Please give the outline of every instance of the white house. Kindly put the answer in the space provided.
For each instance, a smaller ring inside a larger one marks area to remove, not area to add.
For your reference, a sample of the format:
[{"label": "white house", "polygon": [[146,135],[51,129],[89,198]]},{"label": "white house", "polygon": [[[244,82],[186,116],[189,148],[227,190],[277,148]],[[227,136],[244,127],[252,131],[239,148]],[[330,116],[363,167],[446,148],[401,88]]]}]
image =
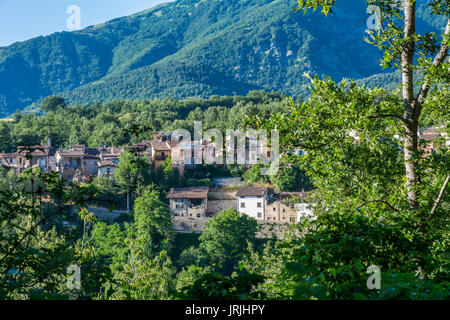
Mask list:
[{"label": "white house", "polygon": [[297,203],[298,218],[297,221],[301,222],[305,220],[313,221],[317,219],[317,217],[314,213],[313,210],[314,204],[306,203],[307,202]]},{"label": "white house", "polygon": [[114,162],[110,160],[105,160],[107,161],[99,161],[98,164],[98,176],[101,177],[112,178],[117,167],[117,166]]},{"label": "white house", "polygon": [[245,214],[251,217],[261,221],[265,220],[265,212],[266,200],[270,199],[272,195],[273,191],[266,187],[243,187],[238,190],[236,195],[238,203],[237,202],[238,211],[240,215]]}]

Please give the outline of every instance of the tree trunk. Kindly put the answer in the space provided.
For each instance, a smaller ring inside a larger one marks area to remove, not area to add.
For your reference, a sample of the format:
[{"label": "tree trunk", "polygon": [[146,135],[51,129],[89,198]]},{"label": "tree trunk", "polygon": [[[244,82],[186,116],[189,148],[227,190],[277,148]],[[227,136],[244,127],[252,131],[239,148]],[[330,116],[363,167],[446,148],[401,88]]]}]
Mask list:
[{"label": "tree trunk", "polygon": [[130,211],[130,193],[131,192],[127,191],[127,213],[131,212]]},{"label": "tree trunk", "polygon": [[413,65],[413,58],[415,50],[415,41],[411,38],[415,32],[415,0],[405,0],[405,6],[404,10],[405,14],[404,37],[406,41],[403,48],[401,56],[402,70],[401,68],[402,78],[402,89],[405,125],[404,126],[405,133],[404,140],[404,156],[406,176],[406,187],[408,195],[408,199],[409,205],[412,210],[417,210],[419,206],[418,203],[418,193],[417,186],[419,181],[419,177],[417,172],[418,150],[418,116],[414,111],[416,106],[414,94],[414,81],[412,65]]}]

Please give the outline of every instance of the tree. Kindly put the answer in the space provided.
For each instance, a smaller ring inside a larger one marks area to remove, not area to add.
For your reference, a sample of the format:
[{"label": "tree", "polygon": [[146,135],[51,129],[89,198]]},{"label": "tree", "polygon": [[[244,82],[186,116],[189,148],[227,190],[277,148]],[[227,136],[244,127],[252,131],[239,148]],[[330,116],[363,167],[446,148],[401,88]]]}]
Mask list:
[{"label": "tree", "polygon": [[254,293],[251,289],[259,284],[264,278],[255,274],[243,273],[233,273],[230,277],[217,272],[212,271],[208,266],[204,268],[195,266],[191,266],[180,272],[177,281],[177,294],[181,299],[198,300],[247,300],[257,298],[263,298],[258,293]]},{"label": "tree", "polygon": [[[448,63],[440,59],[442,51],[447,52],[449,23],[445,29],[441,46],[433,46],[432,35],[423,36],[413,33],[415,2],[407,1],[404,16],[393,5],[395,1],[367,1],[382,7],[381,30],[370,32],[369,42],[379,45],[384,52],[383,66],[399,66],[403,75],[401,94],[378,88],[369,89],[350,80],[337,83],[330,78],[311,77],[310,98],[301,104],[289,99],[290,112],[274,115],[269,120],[257,118],[249,120],[253,126],[279,130],[281,152],[289,162],[299,164],[317,188],[315,213],[320,219],[305,228],[301,227],[299,231],[305,237],[297,237],[290,243],[282,243],[281,248],[289,247],[298,251],[292,255],[286,254],[285,277],[280,276],[281,290],[274,291],[297,297],[355,297],[356,293],[368,297],[363,281],[367,266],[377,264],[386,273],[401,273],[404,279],[414,279],[415,273],[421,276],[412,284],[405,282],[403,286],[419,288],[426,278],[430,288],[448,275],[443,244],[448,241],[448,196],[445,192],[448,182],[449,159],[447,147],[437,148],[431,156],[422,152],[417,133],[422,115],[431,113],[439,119],[445,118],[445,110],[448,99]],[[328,13],[335,1],[317,1],[299,1],[300,8],[311,8],[322,5],[323,13]],[[419,82],[421,88],[416,96],[413,92],[413,70],[419,68],[425,78]],[[448,3],[430,1],[433,12],[448,15]],[[305,290],[311,282],[318,286],[318,291]],[[276,261],[281,257],[270,257],[269,261]],[[419,292],[409,291],[411,298]],[[303,150],[302,156],[297,154],[298,148]],[[269,275],[268,285],[274,279]],[[416,46],[419,58],[415,55]]]},{"label": "tree", "polygon": [[207,222],[206,229],[200,237],[200,247],[206,254],[210,262],[222,268],[225,273],[231,273],[236,265],[240,255],[244,254],[247,251],[248,243],[254,243],[255,241],[258,224],[255,220],[245,215],[241,216],[233,209],[229,209],[220,212],[218,215]]},{"label": "tree", "polygon": [[64,235],[57,231],[56,226],[51,227],[47,225],[62,211],[43,205],[43,198],[51,197],[56,200],[60,194],[65,192],[56,174],[44,174],[39,170],[35,169],[26,171],[17,178],[12,169],[8,175],[6,186],[0,190],[0,299],[38,299],[63,298],[67,296],[63,284],[65,279],[66,271],[75,251],[68,244],[67,239]]},{"label": "tree", "polygon": [[134,211],[134,229],[136,237],[141,239],[144,248],[148,255],[153,255],[158,253],[163,250],[168,251],[170,250],[174,239],[174,232],[172,226],[170,213],[166,205],[161,201],[159,193],[150,187],[148,187],[143,190],[142,195],[135,200]]},{"label": "tree", "polygon": [[130,251],[128,258],[128,262],[125,264],[122,272],[116,274],[117,285],[114,289],[115,291],[109,296],[105,295],[111,299],[118,300],[167,300],[171,298],[175,285],[175,268],[173,267],[170,259],[165,251],[163,251],[155,256],[148,256],[145,249],[143,249],[139,239],[128,239],[126,241]]},{"label": "tree", "polygon": [[56,96],[48,96],[43,100],[41,108],[44,112],[56,111],[57,109],[61,107],[62,108],[66,107],[66,103],[64,99],[60,97]]},{"label": "tree", "polygon": [[242,175],[243,178],[246,182],[251,183],[267,183],[271,180],[269,180],[269,176],[261,175],[261,169],[269,166],[259,163],[257,163],[244,173]]},{"label": "tree", "polygon": [[[382,62],[382,67],[398,67],[401,72],[401,99],[403,106],[402,112],[399,108],[393,108],[384,112],[379,112],[385,110],[379,110],[370,116],[371,119],[389,118],[401,121],[403,128],[403,145],[405,176],[408,202],[411,209],[416,211],[420,209],[421,176],[420,171],[419,141],[418,137],[419,121],[425,107],[429,107],[428,101],[439,95],[439,90],[434,86],[440,82],[449,82],[449,62],[446,58],[448,53],[450,26],[450,18],[447,19],[445,28],[438,46],[436,34],[431,32],[424,35],[416,33],[416,0],[404,0],[403,15],[396,0],[368,0],[366,4],[378,6],[381,10],[379,29],[370,31],[366,41],[380,48],[384,54]],[[329,13],[337,0],[298,0],[299,9],[309,9],[321,6],[323,15]],[[449,17],[450,13],[450,5],[448,1],[433,0],[429,4],[433,15],[443,15]],[[415,82],[414,70],[421,70],[423,74],[423,80]],[[414,88],[416,84],[421,88],[416,95]],[[444,111],[445,105],[438,105],[434,108],[440,108]]]},{"label": "tree", "polygon": [[127,212],[131,211],[130,210],[130,196],[139,186],[143,184],[145,177],[145,168],[146,164],[140,159],[132,153],[127,151],[121,154],[118,165],[114,173],[114,177],[119,186],[122,190],[126,192],[127,196]]},{"label": "tree", "polygon": [[270,176],[271,183],[275,186],[277,190],[289,192],[300,191],[305,190],[309,190],[313,187],[308,177],[298,164],[298,163],[291,164],[284,162],[280,163],[280,168],[277,174]]}]

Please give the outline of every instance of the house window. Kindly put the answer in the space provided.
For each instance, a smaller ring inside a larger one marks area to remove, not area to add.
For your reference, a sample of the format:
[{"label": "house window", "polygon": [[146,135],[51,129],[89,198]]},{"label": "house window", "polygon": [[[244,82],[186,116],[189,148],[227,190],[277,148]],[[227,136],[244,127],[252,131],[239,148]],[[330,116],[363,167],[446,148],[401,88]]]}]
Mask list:
[{"label": "house window", "polygon": [[284,207],[282,211],[284,214],[286,211],[286,209]]},{"label": "house window", "polygon": [[245,208],[245,203],[243,202],[241,202],[241,208]]},{"label": "house window", "polygon": [[262,214],[263,213],[259,212],[257,214],[258,219],[261,219],[262,218]]},{"label": "house window", "polygon": [[262,208],[262,203],[260,202],[257,203],[257,208]]},{"label": "house window", "polygon": [[274,213],[276,210],[275,206],[273,209]]}]

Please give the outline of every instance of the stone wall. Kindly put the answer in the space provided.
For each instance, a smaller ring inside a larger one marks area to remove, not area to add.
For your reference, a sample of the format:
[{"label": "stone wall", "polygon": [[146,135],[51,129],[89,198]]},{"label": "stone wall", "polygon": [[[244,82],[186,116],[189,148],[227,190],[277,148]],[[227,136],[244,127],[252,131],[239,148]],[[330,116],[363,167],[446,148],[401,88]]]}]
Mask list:
[{"label": "stone wall", "polygon": [[213,200],[234,200],[236,199],[237,189],[210,189],[209,193],[208,194],[208,199]]},{"label": "stone wall", "polygon": [[191,233],[195,232],[198,233],[202,233],[206,228],[206,222],[210,220],[210,218],[198,218],[192,219],[194,218],[180,217],[172,217],[172,223],[174,231],[179,232],[186,232]]},{"label": "stone wall", "polygon": [[[206,229],[206,223],[212,218],[198,218],[194,219],[185,217],[172,217],[173,228],[175,232],[192,233],[203,233]],[[286,231],[292,226],[288,223],[274,223],[260,222],[259,225],[258,231],[256,235],[259,238],[274,238],[281,239]]]},{"label": "stone wall", "polygon": [[208,201],[207,214],[210,215],[216,215],[220,212],[231,208],[237,210],[237,200],[210,200]]},{"label": "stone wall", "polygon": [[125,212],[125,211],[114,210],[110,212],[109,210],[105,208],[93,207],[89,207],[88,210],[93,213],[96,217],[98,219],[102,221],[107,222],[111,224],[115,222],[115,220],[121,216],[121,214]]}]

